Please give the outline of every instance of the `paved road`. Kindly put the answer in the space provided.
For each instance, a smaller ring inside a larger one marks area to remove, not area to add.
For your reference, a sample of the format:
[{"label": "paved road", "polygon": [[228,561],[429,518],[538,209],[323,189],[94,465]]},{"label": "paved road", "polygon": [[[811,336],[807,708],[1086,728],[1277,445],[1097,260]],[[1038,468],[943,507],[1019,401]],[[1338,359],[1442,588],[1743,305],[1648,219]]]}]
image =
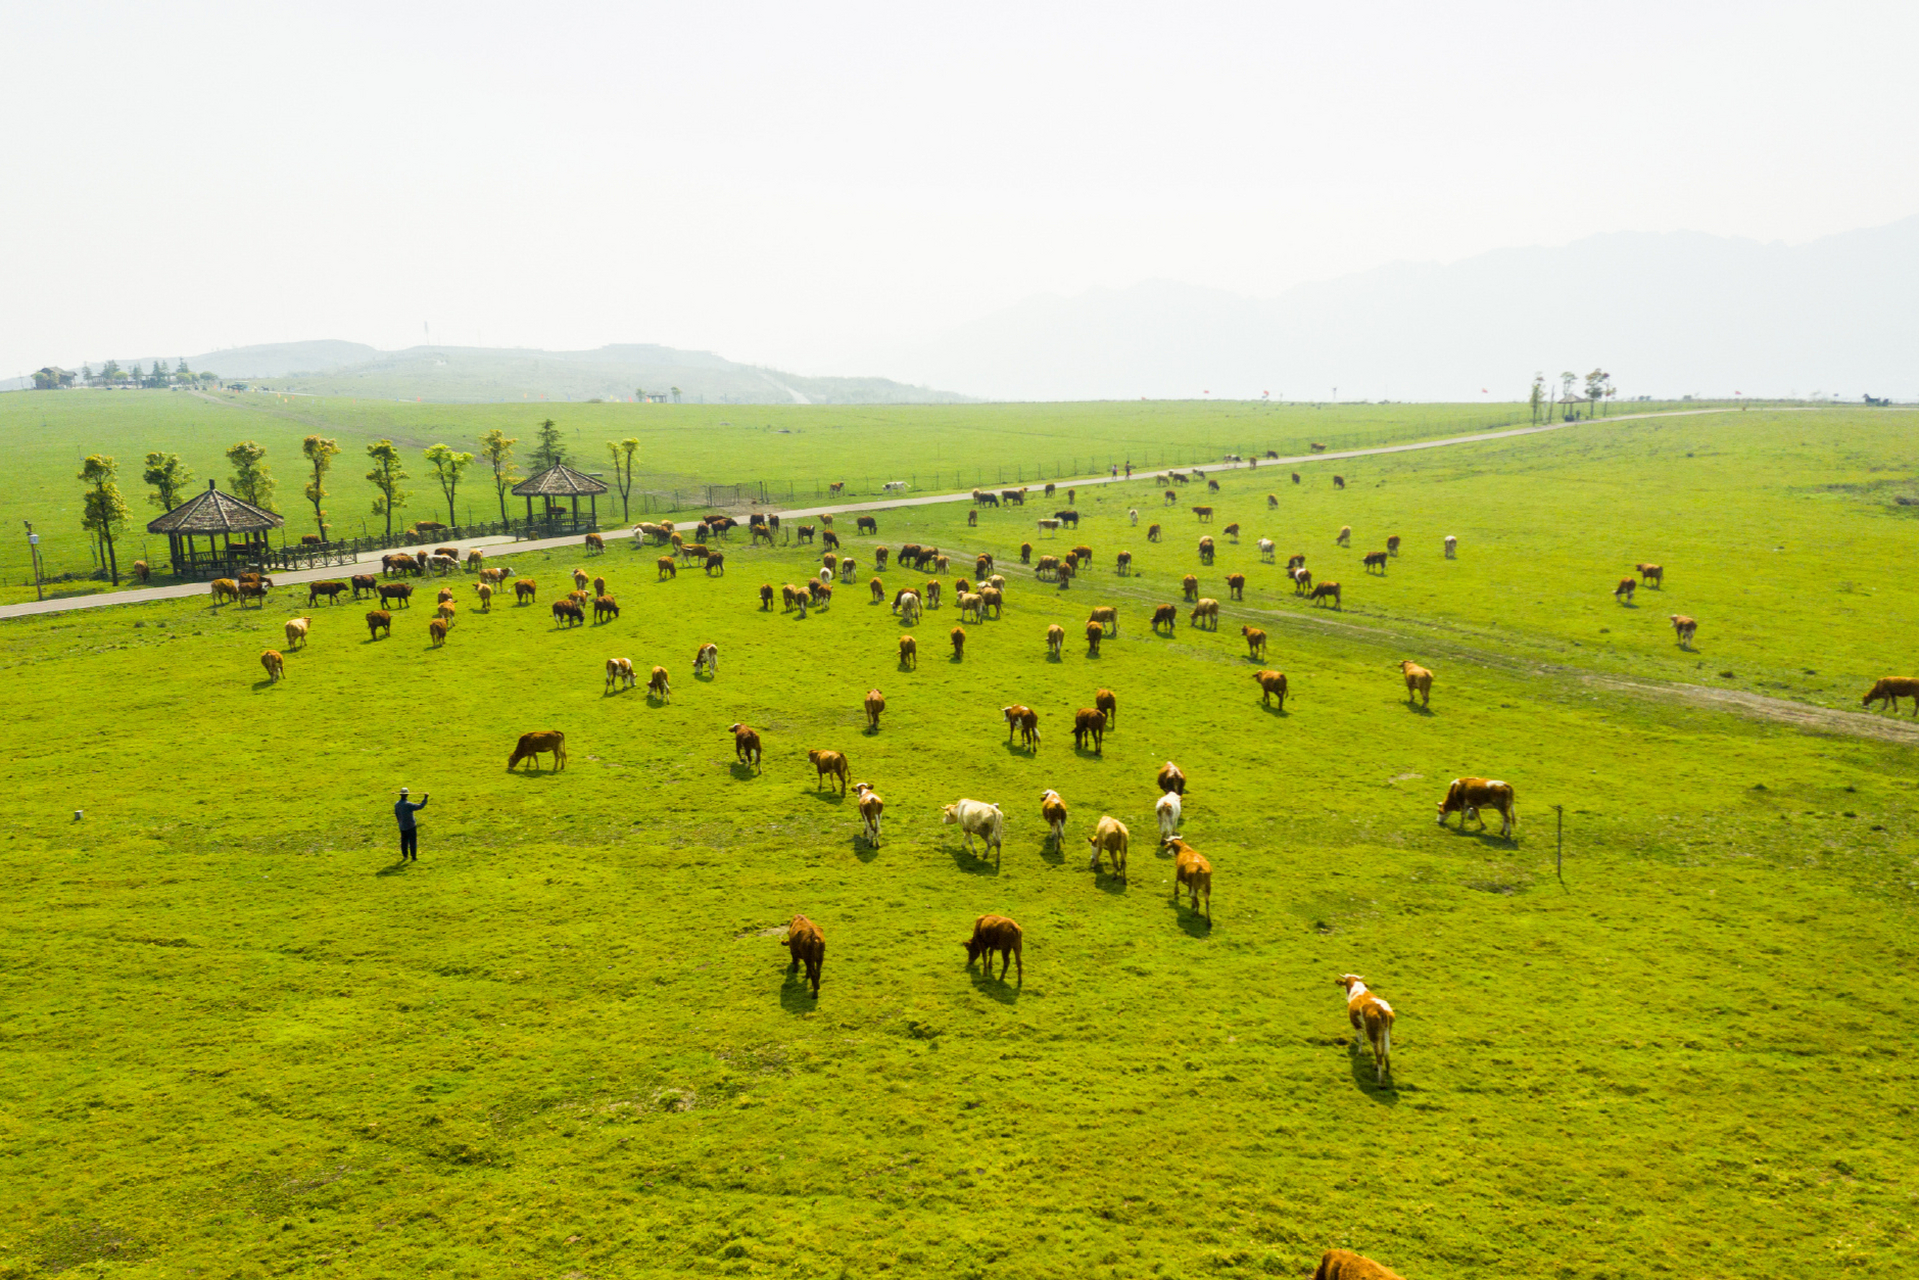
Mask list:
[{"label": "paved road", "polygon": [[[1261,467],[1281,467],[1464,445],[1561,430],[1590,423],[1591,419],[1573,423],[1548,423],[1410,443],[1261,460]],[[153,600],[207,595],[206,583],[184,583],[159,587],[109,592],[0,606],[0,619],[112,606]],[[916,496],[894,496],[866,502],[805,506],[778,513],[782,519],[969,501],[969,491]],[[277,586],[348,576],[357,567],[378,567],[382,552],[369,552],[353,564],[272,575]],[[538,550],[582,545],[578,535],[549,539],[521,541],[497,537],[462,542],[463,549],[472,547]],[[1598,421],[1605,423],[1729,412],[1725,407],[1613,416]],[[1062,487],[1083,488],[1128,481],[1124,475],[1055,482]],[[1242,463],[1189,468],[1187,474],[1242,470]],[[1136,472],[1132,480],[1157,473],[1149,469]]]}]

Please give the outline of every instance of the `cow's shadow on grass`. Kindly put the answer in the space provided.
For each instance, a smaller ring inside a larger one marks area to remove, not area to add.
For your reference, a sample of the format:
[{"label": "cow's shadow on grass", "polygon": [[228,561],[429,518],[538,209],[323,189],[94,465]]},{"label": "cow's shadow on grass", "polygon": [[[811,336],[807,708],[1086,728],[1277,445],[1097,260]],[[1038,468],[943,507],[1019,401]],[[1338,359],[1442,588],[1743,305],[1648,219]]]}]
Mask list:
[{"label": "cow's shadow on grass", "polygon": [[990,965],[983,960],[969,969],[974,989],[981,994],[1003,1004],[1011,1005],[1017,1002],[1021,993],[1019,969],[1015,967],[1003,980],[999,975],[1000,965],[998,953],[993,953]]},{"label": "cow's shadow on grass", "polygon": [[1040,851],[1040,856],[1043,862],[1056,867],[1065,865],[1064,840],[1056,840],[1049,834],[1043,839]]},{"label": "cow's shadow on grass", "polygon": [[964,660],[963,653],[956,651],[949,656],[949,664],[955,665],[963,663]]},{"label": "cow's shadow on grass", "polygon": [[1472,824],[1462,829],[1448,825],[1444,830],[1454,839],[1469,839],[1481,846],[1509,850],[1517,848],[1516,828],[1514,836],[1509,837],[1500,835],[1498,827],[1490,826],[1482,831]]},{"label": "cow's shadow on grass", "polygon": [[1047,662],[1053,664],[1059,664],[1063,663],[1063,654],[1059,652],[1054,652],[1049,649],[1046,659]]},{"label": "cow's shadow on grass", "polygon": [[1128,879],[1111,870],[1100,870],[1094,873],[1096,888],[1110,896],[1122,896],[1129,892],[1130,884]]},{"label": "cow's shadow on grass", "polygon": [[1430,706],[1409,700],[1405,704],[1410,713],[1430,718],[1435,715]]},{"label": "cow's shadow on grass", "polygon": [[1076,744],[1074,748],[1074,753],[1077,758],[1090,760],[1103,761],[1103,755],[1099,749]]},{"label": "cow's shadow on grass", "polygon": [[805,968],[803,964],[797,972],[790,971],[789,966],[783,966],[783,979],[779,993],[781,1006],[788,1014],[803,1015],[815,1011],[818,1006],[818,999],[813,993],[805,974]]},{"label": "cow's shadow on grass", "polygon": [[1022,742],[1009,741],[1003,744],[1006,754],[1019,758],[1036,758],[1038,746],[1030,746]]},{"label": "cow's shadow on grass", "polygon": [[1208,937],[1212,930],[1212,923],[1202,911],[1188,906],[1183,900],[1183,895],[1177,895],[1172,902],[1179,928],[1189,937],[1198,938]]},{"label": "cow's shadow on grass", "polygon": [[1371,1100],[1389,1108],[1396,1107],[1399,1102],[1398,1090],[1391,1085],[1382,1085],[1377,1081],[1370,1048],[1361,1037],[1356,1036],[1346,1042],[1350,1070],[1355,1087]]},{"label": "cow's shadow on grass", "polygon": [[751,780],[760,776],[760,771],[753,765],[743,761],[737,760],[730,765],[731,775],[737,780]]},{"label": "cow's shadow on grass", "polygon": [[877,736],[880,731],[879,725],[875,724],[869,724],[861,731],[863,736],[870,737]]},{"label": "cow's shadow on grass", "polygon": [[951,846],[949,850],[956,868],[965,873],[978,876],[998,876],[1000,868],[998,855],[990,858],[979,852],[977,844],[974,851],[969,851],[963,842]]},{"label": "cow's shadow on grass", "polygon": [[863,834],[856,834],[850,838],[850,851],[862,864],[870,864],[879,854],[880,850],[878,846],[870,844]]},{"label": "cow's shadow on grass", "polygon": [[846,800],[846,795],[835,788],[830,787],[822,788],[817,785],[808,791],[809,797],[817,802],[828,803],[838,806],[843,804]]},{"label": "cow's shadow on grass", "polygon": [[1290,713],[1286,711],[1283,705],[1266,702],[1261,702],[1261,709],[1265,714],[1278,718],[1289,718]]}]

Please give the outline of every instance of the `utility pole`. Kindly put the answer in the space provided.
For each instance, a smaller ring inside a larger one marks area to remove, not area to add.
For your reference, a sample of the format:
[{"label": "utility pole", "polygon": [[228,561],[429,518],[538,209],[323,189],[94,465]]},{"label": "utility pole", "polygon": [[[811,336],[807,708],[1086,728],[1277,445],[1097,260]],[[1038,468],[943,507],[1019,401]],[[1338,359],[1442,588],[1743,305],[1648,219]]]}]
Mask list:
[{"label": "utility pole", "polygon": [[23,521],[26,527],[34,573],[37,600],[43,601],[41,558],[38,550],[39,536],[34,530],[30,521]]}]

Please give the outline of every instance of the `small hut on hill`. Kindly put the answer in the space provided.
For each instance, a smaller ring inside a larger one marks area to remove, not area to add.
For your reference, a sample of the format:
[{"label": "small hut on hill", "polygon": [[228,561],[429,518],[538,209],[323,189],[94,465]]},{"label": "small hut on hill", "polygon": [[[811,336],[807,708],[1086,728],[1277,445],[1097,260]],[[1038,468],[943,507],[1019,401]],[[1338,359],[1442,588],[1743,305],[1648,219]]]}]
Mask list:
[{"label": "small hut on hill", "polygon": [[[596,496],[609,491],[606,484],[563,463],[559,463],[534,475],[514,486],[511,492],[527,499],[527,520],[532,523],[536,518],[546,526],[549,536],[558,536],[563,533],[582,533],[597,529]],[[578,509],[578,499],[581,495],[589,497],[589,512],[584,521]],[[542,499],[543,505],[540,515],[536,517],[532,503],[536,497]],[[563,499],[571,500],[570,518],[558,503]]]},{"label": "small hut on hill", "polygon": [[[148,533],[167,535],[173,572],[182,577],[213,577],[249,566],[265,566],[268,552],[267,531],[284,526],[283,517],[219,490],[211,480],[207,489],[149,523]],[[204,547],[196,545],[195,539],[205,537]]]}]

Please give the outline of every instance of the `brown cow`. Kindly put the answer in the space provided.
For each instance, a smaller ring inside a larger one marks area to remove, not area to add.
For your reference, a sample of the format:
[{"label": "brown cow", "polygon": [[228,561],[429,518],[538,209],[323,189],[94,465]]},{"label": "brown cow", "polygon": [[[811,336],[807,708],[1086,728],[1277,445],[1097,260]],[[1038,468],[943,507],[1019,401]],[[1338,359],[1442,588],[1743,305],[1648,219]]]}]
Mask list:
[{"label": "brown cow", "polygon": [[1403,1280],[1398,1274],[1358,1254],[1342,1249],[1329,1249],[1323,1255],[1311,1280]]},{"label": "brown cow", "polygon": [[1341,591],[1340,584],[1335,581],[1323,581],[1313,587],[1308,598],[1312,601],[1318,601],[1322,599],[1330,598],[1336,610],[1341,608]]},{"label": "brown cow", "polygon": [[150,568],[146,560],[135,560],[132,566],[132,576],[137,582],[146,583],[150,576]]},{"label": "brown cow", "polygon": [[1170,604],[1161,604],[1155,607],[1152,623],[1153,628],[1156,632],[1163,627],[1170,633],[1176,626],[1178,609],[1176,605]]},{"label": "brown cow", "polygon": [[1184,796],[1186,785],[1186,776],[1173,762],[1169,761],[1157,772],[1156,781],[1161,793],[1175,793]]},{"label": "brown cow", "polygon": [[1919,718],[1919,677],[1881,677],[1862,700],[1862,706],[1869,706],[1876,701],[1881,702],[1881,710],[1889,708],[1896,715],[1898,698],[1909,697],[1914,701],[1914,716]]},{"label": "brown cow", "polygon": [[1304,566],[1306,558],[1305,553],[1299,553],[1289,556],[1286,567],[1288,571],[1296,569]]},{"label": "brown cow", "polygon": [[884,603],[886,596],[884,584],[880,578],[875,577],[869,580],[869,588],[874,604]]},{"label": "brown cow", "polygon": [[595,623],[618,618],[620,613],[620,607],[614,598],[606,595],[600,595],[593,601],[593,618]]},{"label": "brown cow", "polygon": [[1049,624],[1046,633],[1047,648],[1050,657],[1057,658],[1061,655],[1065,634],[1064,628],[1057,624]]},{"label": "brown cow", "polygon": [[775,589],[771,583],[763,583],[759,589],[759,597],[762,610],[770,611],[775,593]]},{"label": "brown cow", "polygon": [[1103,628],[1110,627],[1110,634],[1116,639],[1118,634],[1118,619],[1117,608],[1110,606],[1096,606],[1091,609],[1089,616],[1089,623],[1099,625]]},{"label": "brown cow", "polygon": [[1085,634],[1088,646],[1088,656],[1095,657],[1099,656],[1099,648],[1105,631],[1097,621],[1089,621],[1085,627]]},{"label": "brown cow", "polygon": [[817,749],[810,749],[807,754],[809,762],[816,768],[816,788],[829,777],[838,777],[840,795],[844,795],[847,789],[849,766],[846,757],[838,751]]},{"label": "brown cow", "polygon": [[1344,546],[1350,546],[1351,528],[1349,525],[1341,528],[1336,538],[1336,544]]},{"label": "brown cow", "polygon": [[351,587],[354,600],[360,599],[363,593],[376,593],[379,585],[377,575],[363,574],[351,576]]},{"label": "brown cow", "polygon": [[604,539],[599,533],[587,533],[584,537],[584,544],[587,550],[595,552],[603,553],[605,549]]},{"label": "brown cow", "polygon": [[1252,676],[1262,689],[1262,705],[1271,705],[1271,699],[1277,697],[1279,710],[1283,711],[1288,689],[1287,677],[1283,672],[1272,670],[1261,670]]},{"label": "brown cow", "polygon": [[1672,615],[1668,618],[1675,630],[1679,646],[1683,649],[1690,650],[1697,625],[1697,621],[1687,615]]},{"label": "brown cow", "polygon": [[1063,851],[1063,836],[1068,814],[1067,808],[1056,790],[1047,789],[1041,796],[1042,817],[1050,829],[1050,836],[1056,850]]},{"label": "brown cow", "polygon": [[240,604],[243,608],[247,599],[252,599],[258,602],[256,607],[263,608],[271,585],[270,581],[242,581],[239,585]]},{"label": "brown cow", "polygon": [[1431,688],[1433,680],[1433,672],[1409,660],[1402,660],[1400,664],[1406,685],[1408,702],[1412,701],[1413,696],[1417,693],[1422,698],[1422,705],[1429,705]]},{"label": "brown cow", "polygon": [[1640,574],[1643,582],[1656,588],[1663,589],[1663,569],[1661,565],[1650,563],[1638,563],[1635,567],[1636,571]]},{"label": "brown cow", "polygon": [[1146,535],[1149,543],[1157,543],[1162,541],[1161,525],[1157,524],[1150,524]]},{"label": "brown cow", "polygon": [[365,616],[366,623],[369,629],[371,640],[378,640],[380,629],[385,629],[390,637],[391,629],[391,614],[384,610],[369,611]]},{"label": "brown cow", "polygon": [[823,933],[816,924],[803,915],[795,915],[790,923],[786,943],[792,960],[787,973],[792,974],[799,972],[801,965],[805,966],[805,982],[810,983],[813,995],[817,1000],[825,949]]},{"label": "brown cow", "polygon": [[899,640],[899,665],[903,670],[909,667],[916,668],[917,664],[917,647],[915,638],[910,635],[902,635]]},{"label": "brown cow", "polygon": [[1031,562],[1031,557],[1033,548],[1030,542],[1022,542],[1020,546],[1020,556],[1022,564],[1027,564]]},{"label": "brown cow", "polygon": [[1198,599],[1199,584],[1196,575],[1187,574],[1182,578],[1182,587],[1184,599],[1188,601],[1193,601]]},{"label": "brown cow", "polygon": [[1516,825],[1516,808],[1514,790],[1510,784],[1503,781],[1476,777],[1453,779],[1438,807],[1438,824],[1444,826],[1447,815],[1456,812],[1461,814],[1460,827],[1462,831],[1468,818],[1478,822],[1482,831],[1486,825],[1479,812],[1481,808],[1491,808],[1502,815],[1502,837],[1511,837]]},{"label": "brown cow", "polygon": [[493,586],[484,582],[476,582],[474,586],[481,603],[483,613],[490,612],[490,607],[494,592]]},{"label": "brown cow", "polygon": [[664,667],[655,665],[649,676],[648,697],[658,697],[663,703],[671,701],[671,691],[667,672]]},{"label": "brown cow", "polygon": [[1341,475],[1333,475],[1333,481],[1336,489],[1343,489],[1345,486],[1345,478]]},{"label": "brown cow", "polygon": [[585,612],[574,599],[570,598],[553,602],[550,607],[556,625],[564,625],[568,627],[585,624]]},{"label": "brown cow", "polygon": [[657,580],[663,580],[677,577],[677,563],[673,556],[661,556],[656,559]]},{"label": "brown cow", "polygon": [[885,708],[885,700],[883,695],[878,689],[869,689],[863,703],[867,718],[869,731],[877,731],[880,726],[880,717]]},{"label": "brown cow", "polygon": [[1196,603],[1189,616],[1189,625],[1199,626],[1202,619],[1210,623],[1210,629],[1217,630],[1219,614],[1219,602],[1211,598],[1201,598]]},{"label": "brown cow", "polygon": [[1128,551],[1120,551],[1116,557],[1116,573],[1120,576],[1130,576],[1132,563],[1132,553]]},{"label": "brown cow", "polygon": [[514,588],[516,595],[516,604],[526,604],[535,601],[537,597],[537,586],[535,580],[528,578],[518,579],[514,584]]},{"label": "brown cow", "polygon": [[735,723],[728,728],[735,738],[736,760],[758,767],[761,759],[762,747],[760,735],[743,723]]},{"label": "brown cow", "polygon": [[1096,709],[1081,708],[1076,711],[1074,728],[1075,750],[1083,750],[1087,738],[1092,738],[1094,753],[1103,755],[1103,738],[1106,727],[1106,718],[1105,713]]},{"label": "brown cow", "polygon": [[1401,543],[1401,539],[1399,535],[1390,535],[1387,540],[1387,550],[1389,554],[1396,557],[1399,553]]},{"label": "brown cow", "polygon": [[338,596],[350,592],[350,586],[346,581],[317,581],[309,584],[309,606],[322,596],[326,597],[330,604],[338,603]]},{"label": "brown cow", "polygon": [[936,580],[929,580],[926,584],[924,596],[928,608],[939,608],[941,603],[942,585]]},{"label": "brown cow", "polygon": [[1295,583],[1295,592],[1296,596],[1304,593],[1312,588],[1313,580],[1310,571],[1301,566],[1287,570],[1289,575]]},{"label": "brown cow", "polygon": [[584,592],[590,580],[584,570],[576,567],[571,573],[577,590]]},{"label": "brown cow", "polygon": [[1279,500],[1277,494],[1269,493],[1267,499],[1269,510],[1278,508]]},{"label": "brown cow", "polygon": [[1008,727],[1008,742],[1010,746],[1015,728],[1020,732],[1022,745],[1036,749],[1040,741],[1037,712],[1021,704],[1015,704],[1001,708]]},{"label": "brown cow", "polygon": [[950,639],[953,651],[954,660],[962,660],[966,636],[963,628],[957,626],[950,632]]},{"label": "brown cow", "polygon": [[1110,689],[1101,688],[1096,691],[1095,700],[1095,709],[1103,713],[1106,718],[1106,727],[1109,731],[1116,728],[1116,718],[1117,708],[1116,697]]},{"label": "brown cow", "polygon": [[607,658],[605,665],[605,684],[603,693],[611,693],[617,684],[622,690],[634,688],[638,680],[631,660],[624,658]]},{"label": "brown cow", "polygon": [[1376,567],[1382,576],[1385,574],[1388,557],[1388,553],[1383,550],[1378,552],[1368,553],[1363,557],[1363,565],[1366,572],[1370,572]]},{"label": "brown cow", "polygon": [[1209,861],[1177,835],[1168,842],[1168,848],[1175,858],[1175,871],[1173,901],[1177,903],[1182,886],[1188,891],[1189,909],[1198,910],[1201,897],[1205,898],[1205,916],[1210,925],[1211,868]]},{"label": "brown cow", "polygon": [[862,822],[862,834],[871,847],[879,847],[884,801],[869,783],[863,783],[853,785]]},{"label": "brown cow", "polygon": [[429,621],[429,630],[432,646],[437,648],[443,645],[448,633],[449,625],[446,619],[442,617],[435,617]]},{"label": "brown cow", "polygon": [[1359,975],[1345,974],[1337,980],[1346,993],[1349,1021],[1354,1031],[1363,1031],[1373,1054],[1376,1084],[1388,1086],[1391,1080],[1390,1039],[1394,1015],[1391,1006],[1370,991]]},{"label": "brown cow", "polygon": [[453,590],[449,587],[441,587],[436,594],[436,604],[444,604],[453,600],[454,596]]},{"label": "brown cow", "polygon": [[856,532],[864,534],[877,534],[877,528],[876,517],[863,515],[856,517]]},{"label": "brown cow", "polygon": [[1215,545],[1213,539],[1209,536],[1202,536],[1198,542],[1198,553],[1203,564],[1212,564],[1215,557]]},{"label": "brown cow", "polygon": [[261,663],[267,674],[269,683],[276,682],[282,678],[284,670],[284,660],[282,655],[277,651],[269,649],[262,652],[260,659]]},{"label": "brown cow", "polygon": [[1635,579],[1631,577],[1622,577],[1618,582],[1614,592],[1615,600],[1630,604],[1637,584]]},{"label": "brown cow", "polygon": [[1267,641],[1267,634],[1261,629],[1242,625],[1242,635],[1249,647],[1249,657],[1256,660],[1263,657]]},{"label": "brown cow", "polygon": [[410,607],[410,598],[414,589],[410,583],[383,583],[378,588],[378,596],[383,605],[396,600],[404,607]]},{"label": "brown cow", "polygon": [[1211,522],[1214,515],[1214,509],[1210,506],[1195,506],[1191,508],[1199,522]]},{"label": "brown cow", "polygon": [[1102,855],[1111,854],[1114,872],[1122,881],[1127,880],[1127,856],[1129,841],[1129,831],[1123,824],[1109,815],[1103,815],[1097,822],[1094,834],[1087,839],[1093,851],[1089,869],[1097,873],[1101,869]]},{"label": "brown cow", "polygon": [[1018,924],[1009,918],[996,915],[984,915],[977,918],[972,937],[961,944],[968,952],[968,969],[983,956],[987,958],[983,975],[990,977],[991,956],[997,951],[1002,961],[1000,979],[1003,983],[1009,962],[1017,965],[1018,979],[1023,984],[1023,932]]},{"label": "brown cow", "polygon": [[521,734],[507,766],[510,772],[523,758],[529,762],[529,772],[537,766],[537,756],[542,753],[551,753],[554,757],[554,772],[564,770],[567,758],[564,733],[560,731],[538,731]]},{"label": "brown cow", "polygon": [[1246,579],[1243,574],[1234,573],[1226,576],[1226,582],[1229,588],[1230,599],[1243,600],[1243,595]]}]

